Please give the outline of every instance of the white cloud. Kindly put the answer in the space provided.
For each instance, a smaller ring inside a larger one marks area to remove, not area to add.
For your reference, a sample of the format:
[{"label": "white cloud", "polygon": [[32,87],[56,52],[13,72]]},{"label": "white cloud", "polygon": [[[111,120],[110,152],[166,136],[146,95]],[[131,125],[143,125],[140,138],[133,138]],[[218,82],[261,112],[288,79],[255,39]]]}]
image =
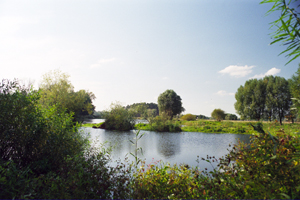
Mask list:
[{"label": "white cloud", "polygon": [[264,74],[259,74],[254,76],[248,79],[253,79],[258,78],[256,79],[262,78],[266,76],[274,75],[279,73],[281,70],[282,69],[273,68],[269,70]]},{"label": "white cloud", "polygon": [[217,93],[214,93],[220,96],[225,96],[229,95],[230,95],[230,96],[235,94],[233,93],[229,93],[223,90],[218,91]]},{"label": "white cloud", "polygon": [[113,58],[108,58],[110,59],[101,59],[96,62],[96,63],[91,65],[90,68],[94,69],[92,68],[98,68],[105,64],[107,64],[115,61],[117,59]]},{"label": "white cloud", "polygon": [[168,77],[162,77],[162,80],[168,80],[170,78]]},{"label": "white cloud", "polygon": [[244,77],[252,72],[252,68],[256,66],[246,66],[248,65],[243,66],[231,65],[222,70],[217,73],[228,74],[231,76],[238,77]]}]

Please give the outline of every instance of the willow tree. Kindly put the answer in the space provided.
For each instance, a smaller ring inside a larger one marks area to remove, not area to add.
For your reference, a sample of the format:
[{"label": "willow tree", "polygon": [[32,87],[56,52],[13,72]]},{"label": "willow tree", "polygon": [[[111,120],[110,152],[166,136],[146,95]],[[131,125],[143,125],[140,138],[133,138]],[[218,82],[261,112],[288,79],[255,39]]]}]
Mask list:
[{"label": "willow tree", "polygon": [[276,28],[272,35],[273,40],[270,44],[280,43],[288,47],[282,52],[278,55],[285,54],[289,59],[286,65],[300,56],[300,20],[299,15],[300,17],[299,7],[300,5],[298,0],[263,0],[260,4],[267,3],[273,3],[272,8],[266,13],[268,14],[274,12],[280,12],[280,18],[271,23],[271,28]]},{"label": "willow tree", "polygon": [[158,102],[159,114],[165,113],[167,115],[171,118],[174,116],[179,114],[185,110],[182,106],[182,100],[180,96],[176,94],[176,92],[172,90],[167,90],[158,96]]},{"label": "willow tree", "polygon": [[73,86],[69,80],[70,76],[58,70],[54,71],[50,71],[44,75],[40,86],[40,91],[41,95],[40,102],[43,106],[49,106],[56,105],[60,109],[66,110],[69,113],[73,113],[76,121],[80,121],[83,115],[89,115],[93,114],[95,107],[91,102],[95,99],[95,95],[91,92],[85,91],[87,90],[82,90],[75,92]]}]

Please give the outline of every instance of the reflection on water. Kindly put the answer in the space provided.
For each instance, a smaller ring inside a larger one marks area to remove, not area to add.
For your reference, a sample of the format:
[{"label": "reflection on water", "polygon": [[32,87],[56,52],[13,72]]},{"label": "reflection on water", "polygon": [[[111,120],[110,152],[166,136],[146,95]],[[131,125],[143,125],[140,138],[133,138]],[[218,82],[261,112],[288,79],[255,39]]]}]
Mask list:
[{"label": "reflection on water", "polygon": [[181,143],[180,144],[181,138],[181,133],[155,133],[157,138],[157,143],[156,147],[159,154],[163,156],[165,159],[169,159],[175,156],[180,153],[180,149]]},{"label": "reflection on water", "polygon": [[[175,164],[175,163],[179,164],[184,163],[193,166],[199,165],[202,169],[205,168],[212,169],[212,167],[209,163],[201,161],[200,164],[196,163],[197,156],[206,158],[207,155],[214,156],[218,158],[228,154],[229,144],[237,144],[237,139],[249,143],[249,135],[227,134],[217,134],[193,132],[171,133],[162,133],[146,131],[141,131],[146,134],[138,141],[138,147],[142,147],[143,151],[143,155],[139,152],[138,156],[142,159],[146,159],[146,163],[152,162],[152,159],[157,160],[161,160],[166,163]],[[105,147],[113,146],[112,156],[113,160],[122,159],[123,161],[126,156],[133,161],[133,157],[129,154],[134,152],[134,147],[128,140],[134,140],[135,135],[134,131],[128,131],[124,132],[103,130],[104,129],[82,128],[85,132],[89,132],[94,144],[99,145],[107,140]]]}]

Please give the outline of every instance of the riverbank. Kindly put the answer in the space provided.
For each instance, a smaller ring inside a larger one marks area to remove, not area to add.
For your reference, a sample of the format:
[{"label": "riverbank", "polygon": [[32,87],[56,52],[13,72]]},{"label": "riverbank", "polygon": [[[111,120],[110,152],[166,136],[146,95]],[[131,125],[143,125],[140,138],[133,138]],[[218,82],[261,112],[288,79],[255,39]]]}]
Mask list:
[{"label": "riverbank", "polygon": [[[254,121],[252,122],[246,121],[229,121],[225,120],[220,122],[211,120],[197,120],[195,121],[178,121],[175,123],[180,123],[182,132],[191,132],[214,133],[221,133],[244,134],[252,134],[257,133],[253,129],[251,125],[258,123]],[[300,123],[283,123],[281,126],[279,122],[262,122],[264,130],[268,131],[272,134],[275,134],[279,132],[286,132],[290,133],[295,134],[300,130]],[[146,124],[140,123],[135,125],[135,129],[145,130],[147,131],[151,131],[151,124]],[[99,126],[101,124],[94,124],[88,123],[81,126],[88,127]]]}]

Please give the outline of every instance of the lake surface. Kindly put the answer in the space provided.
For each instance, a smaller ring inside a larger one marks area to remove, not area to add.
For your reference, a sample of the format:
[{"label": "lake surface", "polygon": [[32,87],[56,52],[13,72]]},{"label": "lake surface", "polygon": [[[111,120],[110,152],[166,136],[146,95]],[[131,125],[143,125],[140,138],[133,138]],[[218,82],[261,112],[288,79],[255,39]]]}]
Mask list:
[{"label": "lake surface", "polygon": [[[226,155],[229,151],[226,149],[231,149],[233,145],[238,143],[238,139],[249,144],[249,135],[229,134],[220,134],[192,132],[169,133],[163,132],[141,131],[144,135],[138,142],[138,147],[142,148],[144,154],[138,153],[138,157],[142,159],[146,159],[146,163],[151,163],[153,160],[156,161],[160,160],[166,163],[175,164],[187,164],[191,166],[198,166],[202,169],[207,168],[212,171],[213,167],[208,163],[201,160],[201,157],[206,158],[207,155],[219,158]],[[134,157],[130,153],[131,151],[134,155],[134,146],[128,141],[130,140],[134,141],[135,135],[135,131],[111,131],[102,129],[82,128],[85,133],[89,133],[93,144],[99,146],[104,143],[104,147],[113,146],[112,155],[113,160],[121,159],[122,161],[127,156],[132,161],[134,161]],[[200,163],[196,162],[198,155],[200,158]],[[100,123],[97,121],[93,120],[93,123]],[[231,147],[227,146],[231,143]],[[113,161],[110,165],[114,165]],[[215,167],[217,164],[213,163]]]}]

